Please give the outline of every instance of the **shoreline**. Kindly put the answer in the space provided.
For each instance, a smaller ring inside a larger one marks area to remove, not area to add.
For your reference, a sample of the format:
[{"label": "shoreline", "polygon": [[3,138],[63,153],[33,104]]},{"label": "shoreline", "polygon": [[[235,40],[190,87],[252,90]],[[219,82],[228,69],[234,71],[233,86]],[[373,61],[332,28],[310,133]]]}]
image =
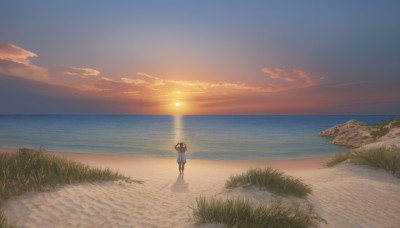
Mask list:
[{"label": "shoreline", "polygon": [[[322,168],[322,166],[333,154],[331,155],[320,155],[308,157],[290,158],[285,159],[285,158],[254,160],[245,159],[226,160],[187,158],[187,166],[198,165],[225,166],[239,168],[260,168],[269,166],[284,170],[306,170]],[[162,157],[138,155],[126,154],[115,154],[93,153],[79,152],[57,151],[47,151],[48,153],[70,159],[90,165],[95,166],[107,167],[112,168],[121,163],[132,163],[130,164],[145,163],[153,164],[162,163],[176,163],[176,157]],[[19,148],[0,147],[0,153],[15,153]]]}]

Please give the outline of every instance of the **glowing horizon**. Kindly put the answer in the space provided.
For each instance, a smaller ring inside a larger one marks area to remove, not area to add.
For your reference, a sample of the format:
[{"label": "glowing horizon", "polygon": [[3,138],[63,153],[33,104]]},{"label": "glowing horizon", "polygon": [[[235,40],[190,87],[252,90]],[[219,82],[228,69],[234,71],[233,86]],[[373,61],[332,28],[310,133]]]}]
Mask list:
[{"label": "glowing horizon", "polygon": [[[52,3],[45,6],[28,2],[9,2],[0,9],[0,27],[3,32],[0,41],[0,101],[2,107],[0,114],[70,113],[185,114],[400,114],[400,97],[399,58],[400,46],[397,41],[400,36],[400,2],[384,3],[364,2],[362,11],[359,4],[327,3],[310,4],[304,3],[295,3],[290,7],[283,3],[258,2],[251,4],[222,1],[214,4],[196,2],[192,3],[173,2],[174,7],[149,3],[129,3],[113,4],[88,0],[84,2],[74,1]],[[78,10],[94,6],[93,11]],[[19,12],[14,9],[33,9]],[[52,31],[52,36],[43,31]],[[34,17],[39,13],[43,18]]]}]

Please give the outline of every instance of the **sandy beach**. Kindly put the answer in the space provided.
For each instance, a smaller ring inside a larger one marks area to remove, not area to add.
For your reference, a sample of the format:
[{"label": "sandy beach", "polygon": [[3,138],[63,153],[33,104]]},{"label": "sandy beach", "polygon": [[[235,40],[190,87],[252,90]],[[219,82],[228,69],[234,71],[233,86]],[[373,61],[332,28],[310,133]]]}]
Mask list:
[{"label": "sandy beach", "polygon": [[[90,183],[60,187],[47,192],[29,193],[7,200],[3,206],[6,215],[9,220],[23,227],[195,227],[191,218],[191,208],[198,196],[232,197],[242,196],[264,203],[270,202],[271,194],[256,188],[239,188],[232,190],[224,189],[225,180],[231,175],[238,174],[249,168],[271,166],[299,178],[313,187],[313,193],[303,201],[311,203],[319,214],[329,222],[322,227],[400,227],[400,199],[400,180],[385,171],[343,164],[330,168],[320,168],[327,157],[309,158],[288,160],[252,161],[228,161],[188,160],[184,176],[180,176],[177,165],[174,158],[151,158],[123,155],[99,155],[79,153],[56,153],[62,156],[76,160],[95,167],[107,167],[138,180],[143,180],[144,184],[130,183],[123,181]],[[201,227],[223,227],[217,223]]]},{"label": "sandy beach", "polygon": [[312,227],[335,228],[400,228],[400,0],[372,1],[192,1],[174,0],[130,1],[66,0],[62,1],[2,0],[0,6],[0,228],[223,228],[299,228]]}]

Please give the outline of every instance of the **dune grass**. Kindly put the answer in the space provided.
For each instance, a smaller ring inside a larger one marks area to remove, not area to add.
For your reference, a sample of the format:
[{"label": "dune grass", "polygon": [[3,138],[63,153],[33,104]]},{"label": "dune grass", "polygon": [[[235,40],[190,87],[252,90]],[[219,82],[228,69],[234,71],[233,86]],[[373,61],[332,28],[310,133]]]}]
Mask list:
[{"label": "dune grass", "polygon": [[307,208],[301,208],[297,205],[294,205],[288,208],[283,207],[281,201],[274,201],[267,207],[253,202],[246,199],[236,198],[223,200],[221,199],[200,197],[196,199],[196,205],[192,208],[194,219],[196,224],[215,223],[221,223],[228,227],[278,227],[286,228],[295,227],[299,228],[306,227],[318,227],[321,222],[326,223],[326,221],[316,213],[311,205],[307,205]]},{"label": "dune grass", "polygon": [[269,167],[265,169],[250,169],[245,173],[238,175],[232,176],[226,181],[225,186],[227,188],[233,188],[241,186],[251,185],[260,187],[265,189],[273,193],[284,196],[288,195],[292,195],[298,197],[304,197],[308,194],[312,192],[311,186],[303,183],[300,179],[290,176],[286,175],[282,172]]},{"label": "dune grass", "polygon": [[340,163],[346,160],[351,164],[360,165],[370,166],[370,167],[383,169],[391,173],[398,178],[400,178],[400,148],[396,147],[392,147],[388,148],[382,147],[383,148],[378,148],[359,150],[355,150],[344,152],[334,155],[331,159],[327,161],[326,166],[330,167]]},{"label": "dune grass", "polygon": [[6,218],[4,214],[2,209],[0,207],[0,228],[14,228],[15,226],[11,224],[8,223]]},{"label": "dune grass", "polygon": [[351,158],[352,151],[348,151],[344,152],[340,152],[335,154],[330,158],[329,159],[324,165],[326,167],[331,167],[341,163],[344,161],[345,161],[350,158]]},{"label": "dune grass", "polygon": [[12,196],[15,196],[28,191],[43,191],[47,187],[53,187],[58,185],[83,182],[87,182],[104,180],[129,179],[121,175],[108,169],[91,168],[88,166],[81,163],[56,156],[48,154],[47,152],[31,150],[32,149],[22,148],[16,155],[10,154],[0,154],[0,191],[1,199],[6,199]]},{"label": "dune grass", "polygon": [[394,118],[386,121],[382,122],[372,125],[373,130],[371,133],[371,135],[375,140],[380,138],[384,136],[393,128],[399,128],[400,126],[400,118]]},{"label": "dune grass", "polygon": [[9,226],[3,212],[1,208],[0,209],[0,228],[4,228],[9,227]]},{"label": "dune grass", "polygon": [[390,129],[386,127],[381,127],[383,128],[380,128],[371,132],[371,135],[375,140],[380,138],[384,136],[388,133]]},{"label": "dune grass", "polygon": [[[21,148],[16,154],[0,153],[0,205],[5,200],[11,197],[19,195],[31,191],[42,191],[60,185],[83,182],[106,181],[121,179],[131,182],[141,182],[132,180],[108,169],[92,168],[81,163],[56,156],[51,155],[44,151],[39,151],[25,148]],[[7,227],[7,223],[4,215],[0,209],[0,227]]]}]

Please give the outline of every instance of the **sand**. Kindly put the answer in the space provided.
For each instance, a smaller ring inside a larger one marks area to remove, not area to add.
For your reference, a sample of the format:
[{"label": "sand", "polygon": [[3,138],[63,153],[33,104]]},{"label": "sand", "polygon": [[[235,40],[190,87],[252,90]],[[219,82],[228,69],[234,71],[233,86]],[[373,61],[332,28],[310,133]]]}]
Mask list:
[{"label": "sand", "polygon": [[[323,227],[400,227],[400,193],[400,180],[384,171],[344,164],[339,165],[332,168],[320,168],[326,157],[279,161],[244,161],[240,162],[189,160],[187,164],[185,174],[180,177],[175,159],[126,156],[96,155],[64,153],[61,155],[98,167],[109,167],[131,177],[133,179],[144,180],[145,184],[129,183],[122,181],[90,183],[66,186],[39,193],[29,193],[10,199],[2,206],[8,219],[23,227],[195,227],[191,218],[191,211],[190,207],[194,205],[196,197],[202,196],[229,197],[239,196],[246,197],[265,203],[269,202],[271,194],[256,188],[238,188],[232,191],[224,189],[225,180],[231,175],[240,173],[251,167],[261,167],[272,166],[302,179],[313,186],[313,193],[305,200],[313,205],[318,213],[329,222]],[[217,224],[212,224],[201,227],[223,227]]]},{"label": "sand", "polygon": [[383,147],[389,147],[393,146],[400,147],[400,137],[396,137],[384,141],[380,141],[365,145],[365,146],[358,148],[361,149],[367,149]]}]

